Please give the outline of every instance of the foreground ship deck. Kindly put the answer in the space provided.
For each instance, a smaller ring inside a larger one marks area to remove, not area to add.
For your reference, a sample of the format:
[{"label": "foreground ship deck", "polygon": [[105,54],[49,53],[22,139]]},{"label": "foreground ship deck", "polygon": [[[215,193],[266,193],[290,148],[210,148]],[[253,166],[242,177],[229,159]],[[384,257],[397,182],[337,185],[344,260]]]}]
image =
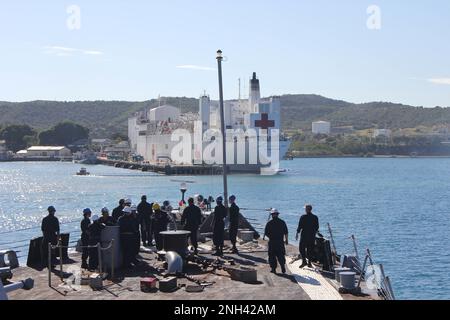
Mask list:
[{"label": "foreground ship deck", "polygon": [[[17,281],[30,277],[34,279],[34,288],[30,290],[17,290],[9,293],[8,298],[12,300],[322,300],[333,300],[378,299],[376,292],[372,292],[362,289],[365,294],[358,296],[339,294],[337,284],[326,276],[317,270],[308,268],[302,269],[297,268],[300,262],[295,260],[298,250],[294,245],[287,246],[288,274],[272,274],[267,263],[267,242],[261,240],[255,242],[241,246],[239,254],[233,254],[226,249],[224,259],[232,259],[237,265],[255,268],[257,272],[257,283],[250,284],[232,280],[227,272],[223,270],[212,271],[209,267],[206,271],[196,264],[189,263],[185,271],[193,279],[209,284],[201,292],[191,293],[186,291],[186,286],[195,285],[192,281],[185,278],[178,278],[178,289],[169,293],[165,293],[158,290],[150,293],[142,292],[140,288],[140,280],[145,277],[153,276],[159,279],[164,279],[158,270],[162,269],[163,262],[158,261],[158,255],[150,250],[139,253],[142,264],[134,269],[126,271],[117,271],[114,281],[104,280],[102,290],[94,290],[88,285],[78,286],[70,285],[68,280],[60,282],[59,265],[52,273],[52,287],[48,287],[48,270],[44,268],[40,270],[23,267],[14,270],[14,276],[12,280]],[[64,278],[69,279],[71,275],[68,271],[80,265],[80,254],[72,253],[69,260],[64,265]],[[200,245],[200,256],[212,259],[217,259],[211,255],[211,243],[208,241]]]}]

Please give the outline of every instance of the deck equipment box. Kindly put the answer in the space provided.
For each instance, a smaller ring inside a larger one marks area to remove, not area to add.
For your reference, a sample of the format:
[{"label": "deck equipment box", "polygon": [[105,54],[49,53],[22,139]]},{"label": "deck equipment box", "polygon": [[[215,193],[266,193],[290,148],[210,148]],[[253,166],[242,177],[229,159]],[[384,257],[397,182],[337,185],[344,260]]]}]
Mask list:
[{"label": "deck equipment box", "polygon": [[152,277],[147,277],[149,278],[145,278],[141,279],[140,283],[140,287],[142,292],[151,292],[155,290],[156,288],[157,279]]},{"label": "deck equipment box", "polygon": [[162,292],[170,292],[174,291],[177,287],[177,278],[175,277],[169,277],[159,281],[159,290]]}]

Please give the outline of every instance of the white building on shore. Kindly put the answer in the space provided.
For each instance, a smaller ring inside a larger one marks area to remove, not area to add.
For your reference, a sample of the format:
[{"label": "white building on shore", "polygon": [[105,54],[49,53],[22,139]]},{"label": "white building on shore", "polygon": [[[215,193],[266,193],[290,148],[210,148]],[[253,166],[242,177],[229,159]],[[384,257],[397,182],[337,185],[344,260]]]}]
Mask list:
[{"label": "white building on shore", "polygon": [[389,138],[392,136],[392,131],[389,129],[375,129],[373,135],[374,138],[380,137],[384,137]]},{"label": "white building on shore", "polygon": [[312,123],[312,133],[315,134],[322,134],[329,135],[331,132],[331,123],[326,121],[318,121]]},{"label": "white building on shore", "polygon": [[16,155],[25,158],[67,158],[72,156],[71,150],[63,146],[33,146],[25,150],[21,150],[16,153]]}]

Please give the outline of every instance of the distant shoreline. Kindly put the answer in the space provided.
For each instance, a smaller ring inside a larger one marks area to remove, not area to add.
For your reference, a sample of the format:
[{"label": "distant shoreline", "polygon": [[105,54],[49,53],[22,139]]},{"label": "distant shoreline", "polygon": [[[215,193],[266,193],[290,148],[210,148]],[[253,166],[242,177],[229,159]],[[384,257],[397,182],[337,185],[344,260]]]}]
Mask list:
[{"label": "distant shoreline", "polygon": [[[409,158],[410,159],[419,158],[417,159],[432,158],[450,158],[450,155],[444,156],[421,155],[417,156],[397,155],[377,155],[369,156],[347,155],[312,155],[310,156],[301,156],[293,157],[292,160],[297,159],[340,159],[347,158],[370,159],[384,159],[388,158],[392,159],[396,158],[403,159]],[[7,162],[63,162],[67,163],[72,161],[56,159],[35,158],[25,159],[0,159],[0,163]],[[291,161],[287,159],[283,161]]]},{"label": "distant shoreline", "polygon": [[24,158],[0,159],[0,162],[63,162],[67,163],[68,162],[72,162],[72,160],[55,158],[44,158],[40,157],[42,158]]},{"label": "distant shoreline", "polygon": [[450,158],[450,155],[437,156],[429,155],[407,156],[409,155],[377,155],[369,156],[349,155],[313,155],[309,156],[294,156],[293,159],[298,159],[319,158],[364,158],[368,159],[375,158],[413,158],[411,159],[418,158]]}]

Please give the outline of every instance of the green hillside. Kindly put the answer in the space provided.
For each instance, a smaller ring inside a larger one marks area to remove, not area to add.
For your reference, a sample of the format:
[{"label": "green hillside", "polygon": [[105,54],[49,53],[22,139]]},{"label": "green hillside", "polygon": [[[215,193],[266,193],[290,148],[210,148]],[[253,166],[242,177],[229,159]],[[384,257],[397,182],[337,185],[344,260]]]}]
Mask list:
[{"label": "green hillside", "polygon": [[357,129],[366,129],[380,127],[393,129],[414,128],[420,126],[431,126],[445,124],[450,124],[450,108],[443,108],[439,107],[431,108],[415,107],[406,105],[381,102],[374,102],[362,104],[354,104],[313,95],[287,95],[281,97],[282,111],[282,119],[285,129],[298,129],[311,130],[311,122],[318,120],[326,120],[331,122],[333,127],[346,126],[353,126]]},{"label": "green hillside", "polygon": [[[311,129],[311,122],[319,119],[331,121],[333,126],[343,126],[352,125],[357,129],[365,129],[379,126],[393,129],[406,128],[414,128],[418,126],[430,126],[450,123],[450,108],[426,108],[381,102],[374,102],[363,104],[354,104],[343,101],[335,100],[316,95],[285,95],[281,97],[283,129],[288,130],[295,130],[300,129],[307,130]],[[158,100],[154,99],[149,101],[139,102],[115,101],[89,101],[71,102],[37,101],[18,103],[0,102],[0,126],[11,124],[27,124],[39,130],[47,129],[62,121],[71,121],[82,125],[90,129],[91,137],[109,137],[116,133],[126,134],[127,118],[139,110],[158,106]],[[197,111],[198,105],[198,99],[182,97],[184,98],[162,98],[164,102],[180,108],[182,112]]]}]

